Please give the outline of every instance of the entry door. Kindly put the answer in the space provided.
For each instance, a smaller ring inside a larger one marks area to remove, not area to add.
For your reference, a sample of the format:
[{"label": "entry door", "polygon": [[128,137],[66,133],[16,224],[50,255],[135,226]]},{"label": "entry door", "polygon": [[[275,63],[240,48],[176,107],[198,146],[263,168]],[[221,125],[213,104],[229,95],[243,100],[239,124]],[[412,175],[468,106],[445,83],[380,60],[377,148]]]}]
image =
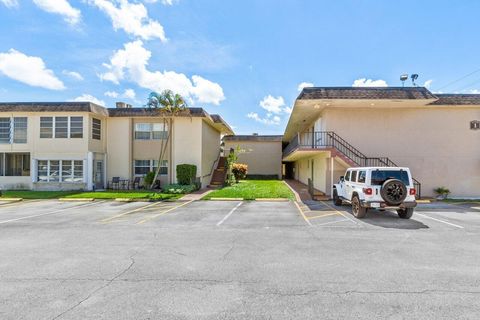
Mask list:
[{"label": "entry door", "polygon": [[103,189],[104,187],[104,164],[102,160],[96,160],[95,162],[94,173],[94,177],[95,189]]},{"label": "entry door", "polygon": [[313,186],[314,178],[314,161],[312,158],[311,163],[311,178],[312,184]]}]

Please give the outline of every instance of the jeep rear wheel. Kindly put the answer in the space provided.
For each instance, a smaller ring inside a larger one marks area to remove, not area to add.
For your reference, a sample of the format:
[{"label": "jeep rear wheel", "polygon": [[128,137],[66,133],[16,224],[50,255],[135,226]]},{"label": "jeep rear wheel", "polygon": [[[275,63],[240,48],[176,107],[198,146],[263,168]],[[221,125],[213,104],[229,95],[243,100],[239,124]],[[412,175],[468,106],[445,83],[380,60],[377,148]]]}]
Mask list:
[{"label": "jeep rear wheel", "polygon": [[395,206],[400,204],[404,201],[407,196],[407,189],[405,184],[401,181],[397,179],[389,179],[384,182],[381,188],[380,192],[382,197],[388,205],[392,205]]},{"label": "jeep rear wheel", "polygon": [[398,214],[400,218],[405,219],[410,219],[412,216],[414,212],[414,208],[407,208],[405,209],[399,209],[397,210],[397,214]]},{"label": "jeep rear wheel", "polygon": [[356,194],[352,199],[352,212],[355,217],[359,219],[360,219],[366,216],[367,210],[367,208],[361,206],[361,203],[359,198]]},{"label": "jeep rear wheel", "polygon": [[344,203],[343,202],[338,195],[338,193],[336,189],[334,189],[333,192],[333,201],[335,206],[340,206]]}]

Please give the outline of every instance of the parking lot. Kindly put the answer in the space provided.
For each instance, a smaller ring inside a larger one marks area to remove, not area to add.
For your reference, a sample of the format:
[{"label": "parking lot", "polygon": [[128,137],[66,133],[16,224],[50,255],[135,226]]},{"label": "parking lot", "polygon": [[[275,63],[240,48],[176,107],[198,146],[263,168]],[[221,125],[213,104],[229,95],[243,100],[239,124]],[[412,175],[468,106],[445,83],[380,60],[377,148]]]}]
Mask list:
[{"label": "parking lot", "polygon": [[126,203],[107,201],[84,202],[32,201],[0,204],[0,319],[319,319],[358,318],[477,319],[480,312],[480,203],[421,204],[411,220],[401,220],[392,212],[370,212],[364,220],[355,219],[347,207],[333,207],[330,202],[313,202],[185,201],[153,203],[132,202]]}]

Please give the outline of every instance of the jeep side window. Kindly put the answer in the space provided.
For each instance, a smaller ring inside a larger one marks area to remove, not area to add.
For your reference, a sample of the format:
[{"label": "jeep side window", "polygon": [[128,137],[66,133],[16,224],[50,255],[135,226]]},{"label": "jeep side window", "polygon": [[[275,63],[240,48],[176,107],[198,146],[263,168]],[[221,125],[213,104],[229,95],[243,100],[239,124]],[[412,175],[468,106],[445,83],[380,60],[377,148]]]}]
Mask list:
[{"label": "jeep side window", "polygon": [[358,182],[361,183],[365,183],[366,179],[366,171],[360,171],[358,177]]},{"label": "jeep side window", "polygon": [[356,182],[357,176],[357,171],[352,171],[351,176],[351,180],[352,182]]},{"label": "jeep side window", "polygon": [[345,181],[350,181],[350,175],[351,171],[347,171],[345,177]]}]

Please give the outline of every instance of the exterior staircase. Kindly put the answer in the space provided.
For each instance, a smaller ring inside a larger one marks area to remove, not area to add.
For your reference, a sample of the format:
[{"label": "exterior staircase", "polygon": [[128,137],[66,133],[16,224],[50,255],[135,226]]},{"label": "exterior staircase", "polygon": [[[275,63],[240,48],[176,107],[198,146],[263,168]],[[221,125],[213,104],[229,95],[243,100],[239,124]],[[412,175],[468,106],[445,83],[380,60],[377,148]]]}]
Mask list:
[{"label": "exterior staircase", "polygon": [[[397,167],[399,166],[387,157],[368,157],[361,152],[334,132],[330,131],[323,131],[319,132],[307,132],[302,134],[298,134],[292,139],[283,152],[283,157],[285,157],[289,154],[300,148],[309,149],[331,149],[334,155],[339,157],[352,167]],[[417,194],[419,199],[421,195],[421,183],[412,177]],[[313,198],[315,193],[311,193]]]},{"label": "exterior staircase", "polygon": [[219,188],[223,186],[225,182],[227,172],[226,165],[226,157],[220,157],[218,161],[217,166],[214,170],[212,176],[210,184],[207,186],[210,188]]}]

